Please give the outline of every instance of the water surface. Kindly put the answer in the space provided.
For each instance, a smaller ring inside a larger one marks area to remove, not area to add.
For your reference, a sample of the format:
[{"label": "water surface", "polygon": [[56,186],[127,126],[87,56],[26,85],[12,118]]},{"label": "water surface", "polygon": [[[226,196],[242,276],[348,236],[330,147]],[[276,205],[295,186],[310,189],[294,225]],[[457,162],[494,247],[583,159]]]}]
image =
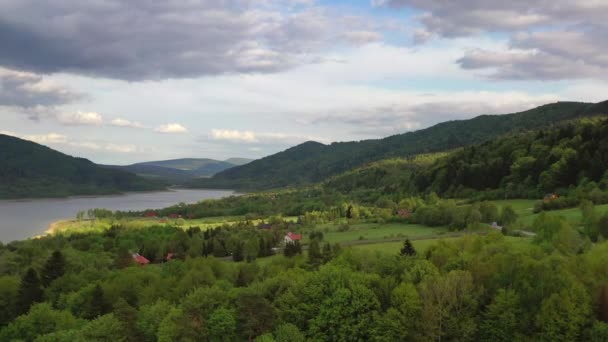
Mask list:
[{"label": "water surface", "polygon": [[111,210],[133,210],[156,209],[180,203],[193,203],[203,199],[210,199],[226,197],[235,192],[229,190],[183,189],[177,189],[169,191],[157,192],[131,193],[122,195],[102,196],[73,197],[60,199],[0,200],[0,241],[6,242],[28,238],[44,233],[50,224],[58,220],[74,218],[78,211],[96,208],[103,208]]}]

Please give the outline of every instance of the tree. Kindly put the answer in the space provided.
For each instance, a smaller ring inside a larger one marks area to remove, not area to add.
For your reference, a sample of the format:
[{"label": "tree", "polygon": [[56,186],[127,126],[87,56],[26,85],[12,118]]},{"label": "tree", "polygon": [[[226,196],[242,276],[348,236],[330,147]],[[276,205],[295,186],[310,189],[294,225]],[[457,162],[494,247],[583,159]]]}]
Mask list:
[{"label": "tree", "polygon": [[478,303],[476,298],[472,275],[467,271],[456,270],[451,272],[444,276],[428,278],[421,286],[421,295],[423,306],[421,318],[424,326],[425,339],[432,340],[471,340],[475,334],[477,329],[475,315]]},{"label": "tree", "polygon": [[502,342],[500,341],[508,342],[516,340],[519,324],[519,320],[521,316],[521,308],[519,302],[519,297],[515,291],[509,290],[499,289],[493,301],[487,308],[483,316],[480,332],[484,340]]},{"label": "tree", "polygon": [[26,272],[22,278],[18,293],[17,300],[17,314],[22,314],[27,312],[33,303],[41,302],[43,299],[43,291],[41,287],[41,283],[36,272],[33,268],[29,268]]},{"label": "tree", "polygon": [[76,319],[68,310],[54,310],[51,305],[47,303],[40,303],[32,306],[28,313],[18,317],[5,328],[0,331],[0,341],[34,341],[39,336],[55,332],[61,330],[73,329],[77,328],[82,324],[80,320]]},{"label": "tree", "polygon": [[85,318],[92,319],[96,318],[103,315],[109,311],[108,305],[102,287],[98,284],[96,284],[93,290],[90,295],[87,308],[85,312]]},{"label": "tree", "polygon": [[322,263],[323,257],[320,247],[319,242],[316,240],[312,240],[309,246],[308,253],[308,262],[312,265],[316,267],[320,265]]},{"label": "tree", "polygon": [[513,224],[517,221],[518,216],[517,214],[511,205],[507,205],[502,208],[502,209],[500,217],[500,224],[504,226],[509,226]]},{"label": "tree", "polygon": [[572,287],[553,294],[542,302],[541,308],[536,320],[536,323],[540,331],[540,339],[550,341],[572,341],[579,340],[583,328],[588,321],[591,313],[591,302],[589,296],[581,285],[574,285]]},{"label": "tree", "polygon": [[326,263],[330,261],[334,256],[331,245],[329,242],[326,242],[323,246],[322,253],[323,263]]},{"label": "tree", "polygon": [[482,217],[481,221],[483,222],[490,223],[498,220],[499,216],[498,209],[494,203],[486,201],[484,201],[479,205],[479,209]]},{"label": "tree", "polygon": [[208,321],[209,329],[209,336],[211,341],[230,342],[236,340],[236,320],[233,311],[225,308],[220,308],[212,312],[210,316]]},{"label": "tree", "polygon": [[414,256],[416,255],[416,251],[408,237],[404,242],[404,244],[400,252],[400,255],[403,256]]},{"label": "tree", "polygon": [[291,242],[285,243],[284,254],[287,257],[292,257],[298,254],[301,254],[301,246],[299,242],[300,241],[295,241]]},{"label": "tree", "polygon": [[285,323],[278,326],[274,331],[274,335],[276,342],[304,342],[306,341],[305,337],[302,333],[298,328],[298,327],[290,323]]},{"label": "tree", "polygon": [[243,251],[244,245],[242,242],[237,242],[234,251],[232,255],[233,261],[238,262],[243,261],[244,259]]},{"label": "tree", "polygon": [[244,338],[250,341],[255,337],[260,335],[265,332],[270,330],[273,326],[276,314],[274,308],[270,302],[260,295],[251,293],[244,293],[239,296],[237,301],[238,313],[239,329],[242,333]]},{"label": "tree", "polygon": [[65,272],[66,263],[65,259],[63,255],[60,251],[56,250],[52,254],[45,264],[41,274],[42,283],[44,287],[48,287],[52,281],[62,276]]},{"label": "tree", "polygon": [[123,322],[120,321],[113,313],[98,317],[83,327],[79,334],[82,338],[83,341],[96,341],[103,342],[126,341],[127,329]]},{"label": "tree", "polygon": [[260,249],[259,241],[258,240],[257,242],[255,238],[251,238],[245,242],[243,249],[245,258],[247,262],[251,262],[255,260],[259,253]]}]

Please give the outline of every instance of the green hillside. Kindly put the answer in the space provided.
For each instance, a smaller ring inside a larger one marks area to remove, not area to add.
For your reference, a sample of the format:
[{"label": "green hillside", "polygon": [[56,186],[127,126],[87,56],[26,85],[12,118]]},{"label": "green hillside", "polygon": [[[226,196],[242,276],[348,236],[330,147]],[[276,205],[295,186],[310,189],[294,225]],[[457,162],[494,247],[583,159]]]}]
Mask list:
[{"label": "green hillside", "polygon": [[146,180],[131,173],[101,167],[86,159],[72,157],[38,144],[6,135],[0,135],[0,198],[51,197],[62,197],[72,195],[108,194],[129,191],[155,190],[164,188],[163,183]]},{"label": "green hillside", "polygon": [[455,148],[483,142],[511,132],[541,128],[565,120],[605,113],[608,106],[606,102],[597,104],[570,102],[559,102],[542,106],[523,112],[504,115],[484,115],[468,120],[446,122],[421,130],[393,136],[382,139],[351,142],[334,143],[327,145],[315,142],[307,142],[284,151],[219,173],[210,179],[194,181],[192,187],[208,187],[246,189],[266,189],[320,182],[330,177],[377,160],[450,150]]}]

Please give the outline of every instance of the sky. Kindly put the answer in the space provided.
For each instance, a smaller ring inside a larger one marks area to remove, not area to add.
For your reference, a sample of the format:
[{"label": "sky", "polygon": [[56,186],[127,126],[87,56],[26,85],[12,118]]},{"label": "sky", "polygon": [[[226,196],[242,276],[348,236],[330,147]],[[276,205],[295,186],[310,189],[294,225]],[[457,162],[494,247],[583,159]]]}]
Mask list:
[{"label": "sky", "polygon": [[608,0],[523,0],[499,1],[459,0],[180,0],[154,1],[0,0],[0,132],[41,143],[63,152],[107,164],[127,164],[143,161],[190,157],[225,159],[232,157],[260,158],[309,140],[325,143],[379,138],[427,127],[443,121],[469,118],[482,114],[504,114],[558,101],[598,102],[608,99],[608,23]]}]

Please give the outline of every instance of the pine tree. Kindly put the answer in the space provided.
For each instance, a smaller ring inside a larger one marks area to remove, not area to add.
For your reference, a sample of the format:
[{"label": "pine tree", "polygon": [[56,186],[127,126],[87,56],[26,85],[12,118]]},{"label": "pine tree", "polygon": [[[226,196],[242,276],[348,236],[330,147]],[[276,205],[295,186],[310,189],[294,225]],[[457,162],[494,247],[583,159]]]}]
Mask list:
[{"label": "pine tree", "polygon": [[232,255],[233,259],[233,261],[237,262],[245,260],[244,259],[244,255],[243,250],[244,248],[243,243],[237,243],[235,247],[235,249]]},{"label": "pine tree", "polygon": [[332,249],[330,243],[326,242],[323,247],[322,254],[323,262],[325,263],[329,262],[333,258],[333,254]]},{"label": "pine tree", "polygon": [[401,256],[414,256],[416,255],[416,251],[411,242],[409,239],[406,239],[400,253]]},{"label": "pine tree", "polygon": [[308,252],[308,261],[311,265],[316,266],[320,265],[322,261],[323,257],[319,243],[317,240],[312,240],[309,247]]},{"label": "pine tree", "polygon": [[44,287],[48,287],[52,281],[62,276],[65,272],[66,261],[62,253],[58,250],[53,252],[51,256],[47,261],[42,271],[41,276],[42,283]]},{"label": "pine tree", "polygon": [[20,286],[18,291],[17,304],[17,314],[23,314],[27,312],[33,303],[40,302],[43,300],[43,291],[41,287],[41,283],[37,273],[33,268],[29,268],[22,278]]},{"label": "pine tree", "polygon": [[89,302],[89,306],[85,318],[92,319],[96,318],[108,312],[108,305],[107,305],[104,292],[101,286],[97,284],[94,289],[91,295]]}]

